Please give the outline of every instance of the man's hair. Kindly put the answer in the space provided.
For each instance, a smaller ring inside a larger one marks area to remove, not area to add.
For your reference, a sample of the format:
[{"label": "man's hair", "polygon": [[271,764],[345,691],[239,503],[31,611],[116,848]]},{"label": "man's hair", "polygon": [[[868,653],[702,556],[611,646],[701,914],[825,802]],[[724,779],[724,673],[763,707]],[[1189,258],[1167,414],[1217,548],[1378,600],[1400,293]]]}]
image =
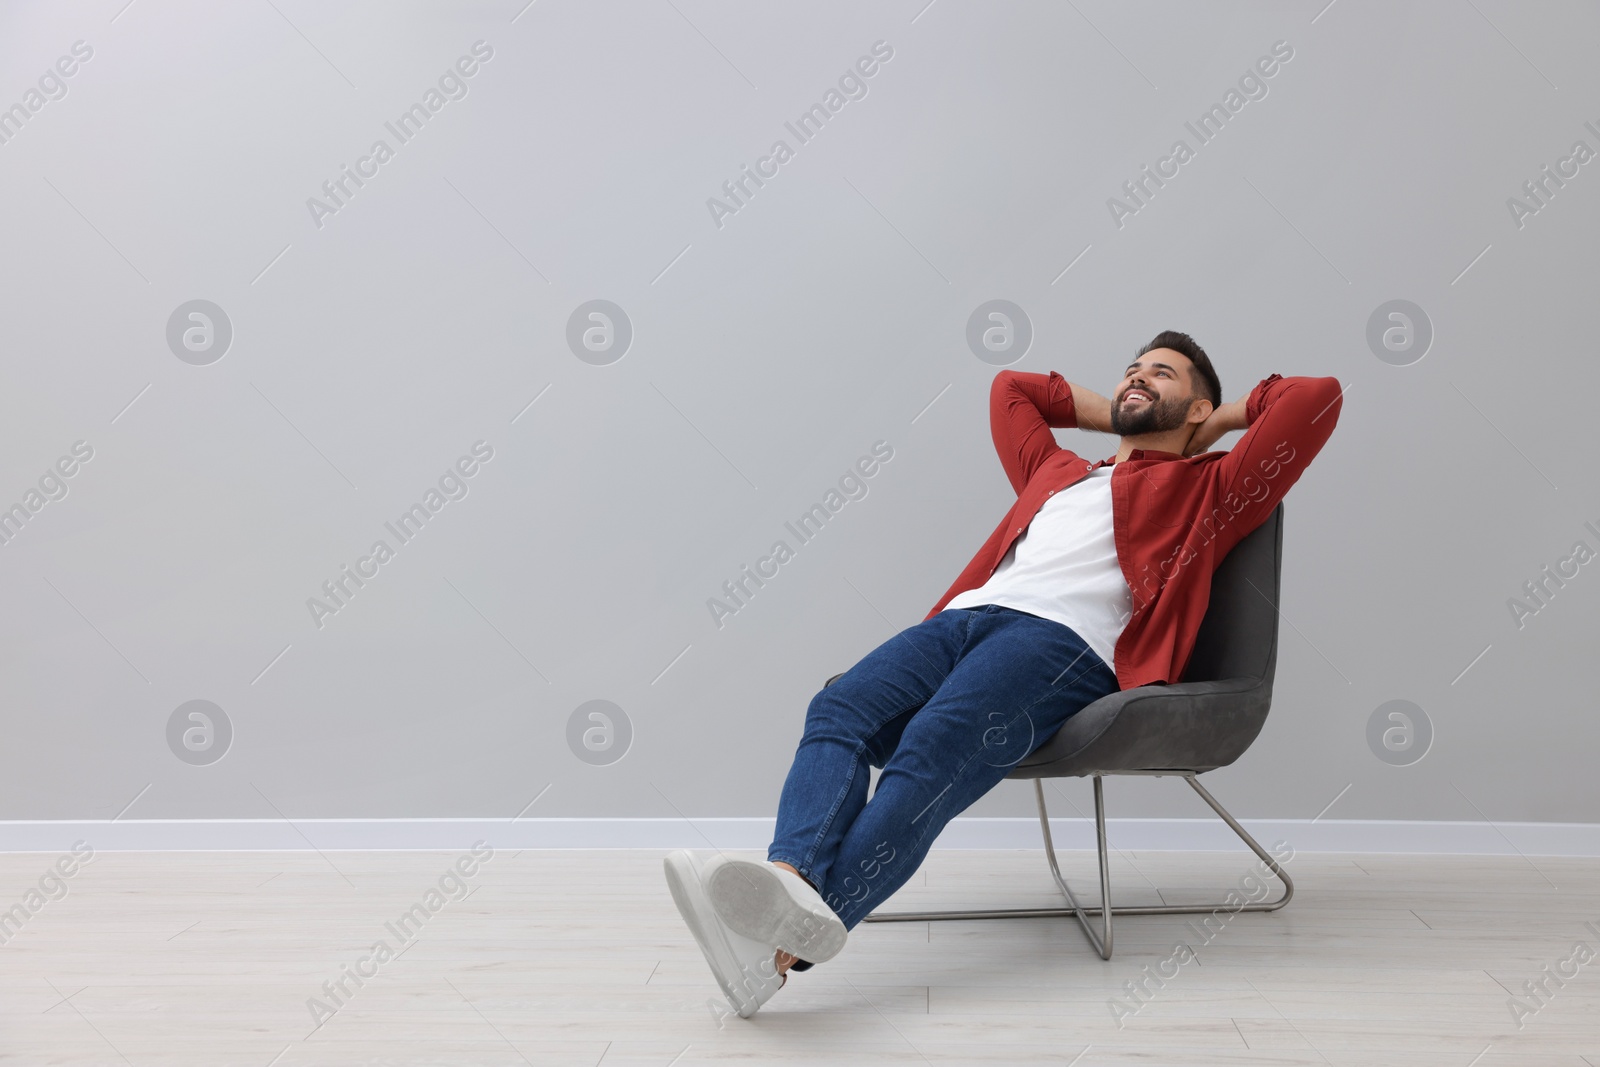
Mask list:
[{"label": "man's hair", "polygon": [[1205,352],[1191,336],[1180,331],[1164,330],[1140,349],[1135,358],[1141,357],[1154,349],[1166,348],[1179,352],[1189,359],[1194,369],[1196,396],[1210,400],[1214,410],[1222,405],[1222,393],[1219,378]]}]

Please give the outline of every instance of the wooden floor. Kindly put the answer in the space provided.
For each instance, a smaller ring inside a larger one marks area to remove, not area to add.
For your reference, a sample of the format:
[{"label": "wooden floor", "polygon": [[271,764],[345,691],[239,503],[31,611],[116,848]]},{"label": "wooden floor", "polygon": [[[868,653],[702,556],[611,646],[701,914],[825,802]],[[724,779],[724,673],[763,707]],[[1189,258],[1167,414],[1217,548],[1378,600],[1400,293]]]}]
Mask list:
[{"label": "wooden floor", "polygon": [[[305,1065],[688,1065],[745,1062],[790,1064],[1381,1065],[1421,1067],[1600,1067],[1600,961],[1560,963],[1570,976],[1515,1022],[1510,997],[1584,943],[1600,954],[1600,860],[1298,854],[1287,866],[1298,882],[1295,900],[1280,913],[1235,915],[1207,940],[1180,917],[1127,917],[1118,922],[1113,960],[1099,960],[1072,919],[860,925],[841,956],[791,981],[752,1021],[716,1015],[721,996],[664,888],[660,851],[499,851],[465,881],[471,895],[441,903],[402,953],[377,967],[319,1027],[307,1002],[336,980],[380,939],[402,944],[386,926],[437,884],[457,853],[99,853],[0,945],[0,1064],[298,1067]],[[1050,905],[1053,890],[1040,853],[937,851],[894,901],[894,906]],[[1244,856],[1213,853],[1119,854],[1112,876],[1126,903],[1186,900],[1209,888],[1219,896],[1251,869]],[[21,902],[57,855],[0,854],[0,910]],[[1182,940],[1195,950],[1137,1002],[1123,984],[1157,970]],[[1077,882],[1089,890],[1092,853],[1062,853]],[[1124,999],[1120,1027],[1110,1004]]]}]

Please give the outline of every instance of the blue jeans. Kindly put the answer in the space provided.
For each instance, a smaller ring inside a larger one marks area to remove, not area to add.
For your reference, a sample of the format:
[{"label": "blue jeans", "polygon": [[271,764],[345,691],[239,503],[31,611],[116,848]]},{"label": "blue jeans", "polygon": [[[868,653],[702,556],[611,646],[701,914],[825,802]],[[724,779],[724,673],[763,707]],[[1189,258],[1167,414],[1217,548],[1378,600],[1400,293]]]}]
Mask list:
[{"label": "blue jeans", "polygon": [[[887,640],[811,700],[800,745],[781,793],[775,834],[767,859],[787,863],[813,884],[849,930],[911,877],[944,826],[997,784],[1030,752],[1050,739],[1071,715],[1120,687],[1112,669],[1067,625],[992,603],[972,609],[946,609]],[[874,793],[868,800],[869,766],[882,768]]]}]

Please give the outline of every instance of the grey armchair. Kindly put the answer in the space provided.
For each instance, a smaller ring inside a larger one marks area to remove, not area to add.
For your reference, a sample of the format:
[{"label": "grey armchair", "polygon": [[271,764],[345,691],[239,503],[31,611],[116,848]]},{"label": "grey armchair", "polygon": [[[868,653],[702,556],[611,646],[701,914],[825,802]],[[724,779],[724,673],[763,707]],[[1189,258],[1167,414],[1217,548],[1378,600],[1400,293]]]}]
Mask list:
[{"label": "grey armchair", "polygon": [[[1269,517],[1231,550],[1213,575],[1208,607],[1182,680],[1172,685],[1146,685],[1109,694],[1073,715],[1052,738],[1019,762],[1007,777],[1034,780],[1045,850],[1052,875],[1069,907],[925,912],[872,913],[865,922],[1075,916],[1103,960],[1112,958],[1112,915],[1199,914],[1227,906],[1230,911],[1273,911],[1286,905],[1294,893],[1291,878],[1198,781],[1198,775],[1235,762],[1261,732],[1270,706],[1276,659],[1284,507],[1281,501]],[[1181,776],[1283,883],[1283,893],[1273,900],[1247,903],[1240,908],[1219,904],[1111,907],[1102,778],[1109,775]],[[1054,777],[1092,777],[1101,891],[1099,907],[1080,905],[1060,871],[1052,840],[1042,780]],[[1090,915],[1100,915],[1099,931],[1090,923]]]}]

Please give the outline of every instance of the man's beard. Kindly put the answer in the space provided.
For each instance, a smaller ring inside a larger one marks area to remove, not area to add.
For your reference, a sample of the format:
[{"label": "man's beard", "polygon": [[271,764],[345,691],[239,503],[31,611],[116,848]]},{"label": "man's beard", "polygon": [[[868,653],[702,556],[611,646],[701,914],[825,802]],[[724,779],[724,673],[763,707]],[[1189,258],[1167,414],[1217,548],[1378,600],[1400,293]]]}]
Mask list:
[{"label": "man's beard", "polygon": [[1139,436],[1166,432],[1178,429],[1184,425],[1190,403],[1195,398],[1191,397],[1152,400],[1128,410],[1125,402],[1114,406],[1111,413],[1111,431],[1121,436]]}]

